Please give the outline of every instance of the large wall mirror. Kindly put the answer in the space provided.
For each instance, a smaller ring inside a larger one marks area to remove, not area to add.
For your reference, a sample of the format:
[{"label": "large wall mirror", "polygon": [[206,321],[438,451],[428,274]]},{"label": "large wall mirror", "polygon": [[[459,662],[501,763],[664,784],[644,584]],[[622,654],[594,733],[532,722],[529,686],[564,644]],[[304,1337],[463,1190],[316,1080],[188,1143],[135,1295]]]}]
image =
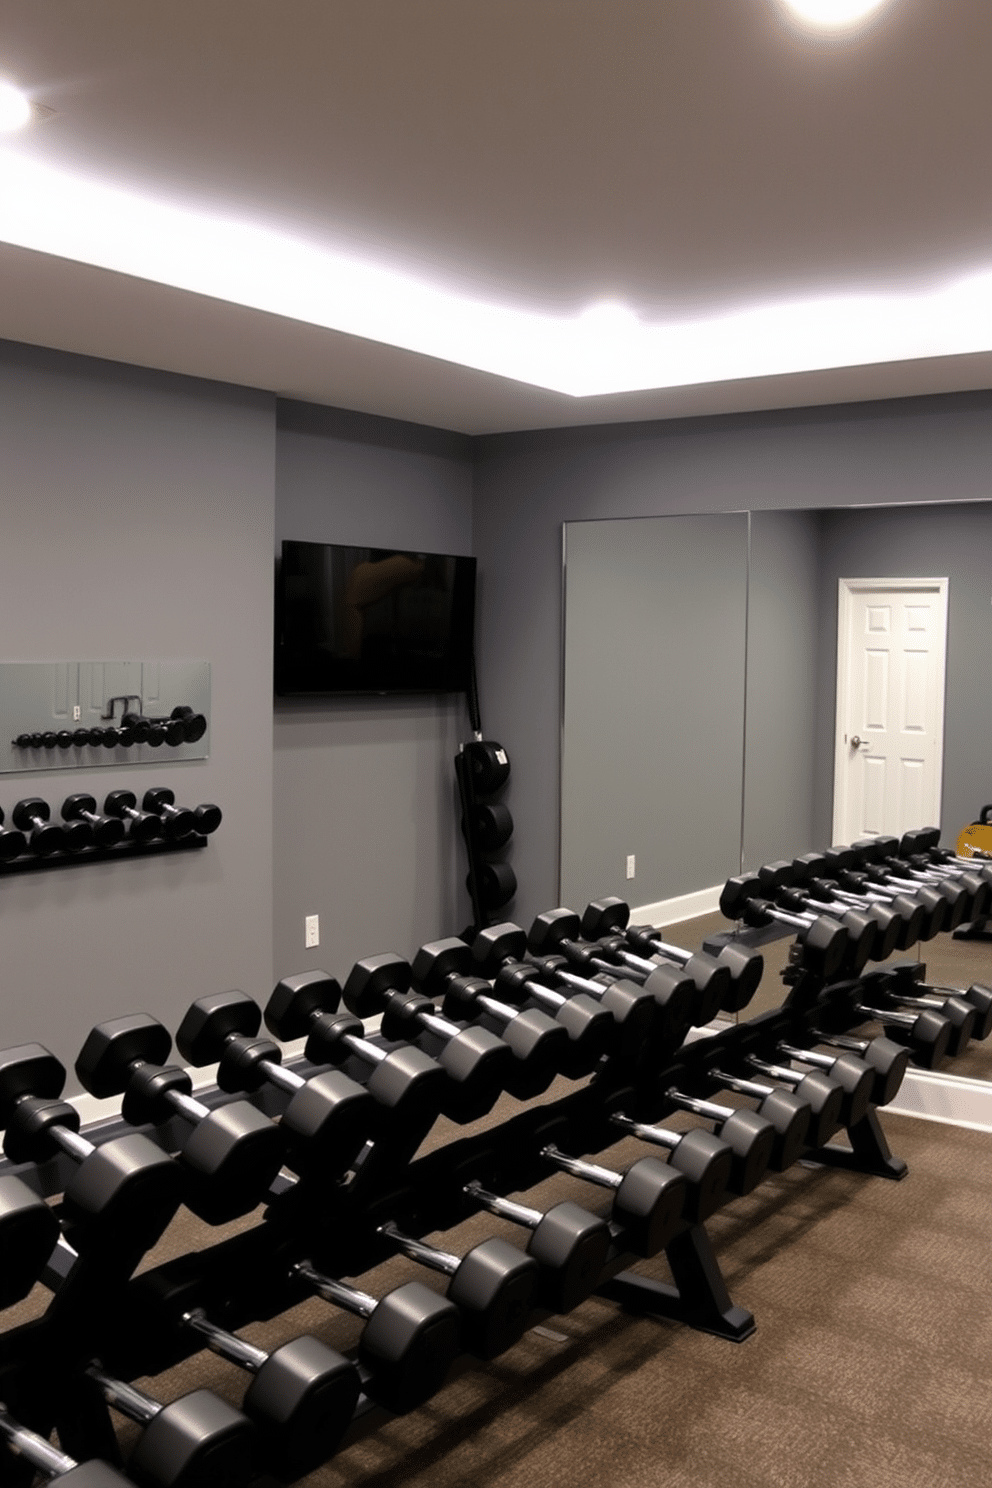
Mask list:
[{"label": "large wall mirror", "polygon": [[[841,578],[943,577],[948,580],[941,823],[948,844],[992,796],[992,502],[971,502],[617,519],[566,524],[564,539],[565,574],[560,873],[560,902],[580,908],[591,898],[614,893],[641,907],[678,900],[687,911],[730,874],[832,841],[836,703],[838,584]],[[922,949],[925,960],[970,947],[961,976],[987,980],[992,974],[992,943],[953,943],[946,935]],[[628,856],[635,855],[634,878],[627,878]]]}]

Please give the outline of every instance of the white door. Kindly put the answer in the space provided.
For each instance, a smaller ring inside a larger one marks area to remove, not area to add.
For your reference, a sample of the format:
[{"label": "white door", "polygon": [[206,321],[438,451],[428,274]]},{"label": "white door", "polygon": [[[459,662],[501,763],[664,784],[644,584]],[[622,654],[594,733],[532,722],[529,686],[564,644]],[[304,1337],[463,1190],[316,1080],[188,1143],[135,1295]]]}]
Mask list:
[{"label": "white door", "polygon": [[869,834],[895,833],[940,823],[948,580],[944,579],[888,579],[839,579],[838,646],[833,842],[846,844]]}]

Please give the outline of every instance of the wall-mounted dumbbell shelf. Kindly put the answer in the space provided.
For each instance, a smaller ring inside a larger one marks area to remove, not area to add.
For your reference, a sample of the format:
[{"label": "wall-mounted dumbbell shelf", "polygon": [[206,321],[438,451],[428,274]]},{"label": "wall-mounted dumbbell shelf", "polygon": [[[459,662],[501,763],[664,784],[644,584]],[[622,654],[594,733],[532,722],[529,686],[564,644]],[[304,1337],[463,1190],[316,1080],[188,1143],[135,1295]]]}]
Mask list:
[{"label": "wall-mounted dumbbell shelf", "polygon": [[8,816],[0,807],[0,880],[11,875],[201,850],[223,819],[219,806],[207,802],[192,809],[175,805],[175,793],[168,787],[158,786],[147,789],[140,804],[132,791],[110,791],[100,812],[96,799],[86,793],[73,793],[61,803],[61,820],[54,820],[50,804],[41,797],[24,797],[12,807]]},{"label": "wall-mounted dumbbell shelf", "polygon": [[[527,1205],[527,1191],[561,1167],[547,1153],[564,1155],[564,1164],[593,1160],[621,1139],[613,1118],[621,1112],[642,1125],[658,1125],[688,1102],[710,1100],[723,1085],[714,1068],[745,1069],[748,1059],[782,1060],[782,1044],[802,1044],[817,1033],[858,1025],[859,983],[806,991],[802,1007],[791,999],[775,1011],[684,1042],[682,1033],[625,1056],[604,1056],[594,1071],[557,1100],[521,1102],[515,1113],[500,1121],[479,1121],[424,1155],[419,1155],[438,1118],[433,1108],[392,1127],[387,1122],[343,1172],[305,1169],[299,1177],[282,1170],[270,1184],[262,1217],[216,1244],[137,1273],[143,1259],[118,1235],[121,1250],[88,1244],[78,1217],[37,1265],[36,1274],[53,1295],[42,1316],[0,1334],[0,1395],[16,1417],[44,1436],[56,1429],[63,1449],[80,1461],[99,1456],[118,1462],[106,1395],[93,1387],[92,1360],[100,1359],[100,1371],[126,1383],[157,1374],[197,1353],[205,1344],[196,1329],[176,1326],[178,1316],[205,1314],[229,1332],[280,1315],[313,1294],[308,1274],[358,1279],[396,1252],[387,1225],[397,1226],[414,1245],[480,1211],[465,1189],[472,1183]],[[607,1217],[601,1254],[583,1289],[646,1315],[673,1320],[739,1343],[751,1336],[756,1320],[727,1291],[705,1222],[744,1187],[691,1188],[683,1170],[652,1158],[643,1173],[667,1172],[672,1194],[652,1218],[653,1249],[629,1215],[619,1216],[616,1182],[604,1207],[602,1192],[583,1184],[576,1201]],[[873,1103],[868,1102],[847,1128],[848,1146],[827,1142],[801,1148],[804,1158],[890,1178],[902,1177],[906,1166],[890,1153]],[[14,1173],[46,1197],[64,1193],[79,1169],[77,1151],[37,1164],[0,1162],[0,1182]],[[360,1393],[340,1442],[373,1429],[388,1415],[370,1387]],[[137,1128],[165,1151],[177,1154],[188,1133],[182,1120]],[[88,1126],[81,1134],[98,1148],[136,1130],[117,1115]],[[254,1109],[279,1119],[293,1096],[269,1083],[249,1098]],[[661,1283],[635,1270],[644,1254],[665,1255],[674,1280]],[[519,1317],[513,1336],[561,1311],[538,1298]],[[229,1108],[233,1096],[200,1086],[195,1100],[213,1113]],[[321,1071],[288,1047],[283,1065],[305,1078]],[[337,1065],[341,1074],[362,1082],[369,1063],[351,1055]],[[382,1055],[410,1048],[367,1030],[367,1038]],[[123,1468],[145,1488],[166,1486],[139,1470],[133,1457]]]}]

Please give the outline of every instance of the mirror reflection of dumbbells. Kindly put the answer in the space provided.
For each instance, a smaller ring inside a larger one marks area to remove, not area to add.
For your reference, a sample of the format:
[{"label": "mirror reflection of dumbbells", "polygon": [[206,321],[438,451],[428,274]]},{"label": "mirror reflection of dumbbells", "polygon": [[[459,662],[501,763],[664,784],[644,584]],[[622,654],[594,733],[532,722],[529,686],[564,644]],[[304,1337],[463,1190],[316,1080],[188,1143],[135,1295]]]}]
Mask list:
[{"label": "mirror reflection of dumbbells", "polygon": [[481,930],[472,945],[473,960],[478,974],[492,982],[497,999],[519,1008],[531,1001],[565,1028],[570,1044],[562,1062],[562,1072],[575,1079],[589,1074],[616,1045],[616,1025],[610,1012],[597,1001],[583,994],[567,997],[550,985],[551,978],[544,978],[534,965],[524,959],[528,950],[526,932],[509,921]]},{"label": "mirror reflection of dumbbells", "polygon": [[908,1011],[929,1009],[938,1013],[950,1022],[951,1028],[947,1051],[949,1056],[955,1057],[964,1051],[970,1041],[979,1037],[979,1019],[981,1015],[983,1026],[989,1022],[989,1016],[958,991],[938,992],[911,978],[921,964],[914,962],[900,974],[900,968],[885,968],[879,974],[877,983],[888,1005]]},{"label": "mirror reflection of dumbbells", "polygon": [[266,1006],[263,1017],[270,1032],[283,1043],[306,1037],[305,1057],[315,1064],[342,1065],[353,1058],[368,1075],[363,1084],[380,1108],[380,1139],[392,1137],[411,1141],[421,1129],[432,1124],[444,1101],[448,1078],[439,1064],[415,1045],[404,1044],[387,1052],[366,1038],[363,1021],[340,1010],[342,995],[339,983],[323,971],[311,971],[280,980]]},{"label": "mirror reflection of dumbbells", "polygon": [[122,1113],[128,1124],[160,1126],[178,1115],[191,1129],[178,1154],[186,1180],[183,1195],[186,1206],[208,1223],[219,1224],[248,1213],[263,1200],[283,1162],[284,1141],[277,1125],[245,1101],[236,1101],[211,1109],[192,1097],[192,1080],[187,1070],[165,1064],[173,1042],[165,1027],[150,1015],[139,1014],[111,1020],[96,1026],[89,1034],[74,1066],[83,1087],[100,1100],[123,1094]]},{"label": "mirror reflection of dumbbells", "polygon": [[[939,848],[940,832],[938,828],[912,830],[904,835],[893,852],[908,861],[913,869],[930,881],[942,877],[963,883],[973,897],[967,918],[972,919],[986,916],[992,906],[992,870],[988,865],[956,859],[952,851]],[[873,846],[872,841],[854,843],[855,850]]]},{"label": "mirror reflection of dumbbells", "polygon": [[804,854],[787,865],[773,864],[761,870],[762,874],[777,872],[782,875],[794,903],[802,910],[813,915],[825,913],[848,927],[853,939],[857,942],[860,926],[870,925],[864,932],[870,945],[867,960],[884,961],[898,949],[902,940],[910,935],[917,939],[922,918],[922,907],[908,901],[897,909],[882,903],[858,904],[838,892],[836,885],[821,875],[822,861],[816,854]]},{"label": "mirror reflection of dumbbells", "polygon": [[822,914],[826,913],[846,930],[847,938],[846,952],[840,969],[843,975],[855,976],[859,975],[873,955],[879,940],[879,928],[875,920],[862,910],[837,906],[827,907],[813,899],[807,899],[801,887],[796,887],[796,872],[792,863],[783,860],[762,866],[757,873],[762,892],[780,909],[803,918],[811,927]]},{"label": "mirror reflection of dumbbells", "polygon": [[936,1069],[948,1054],[953,1029],[951,1022],[941,1013],[926,1007],[921,1012],[903,1011],[888,1005],[880,988],[873,986],[862,991],[859,1000],[854,1001],[853,1012],[856,1019],[881,1023],[887,1037],[908,1047],[913,1065],[928,1069]]},{"label": "mirror reflection of dumbbells", "polygon": [[481,1027],[461,1027],[440,1016],[432,1000],[411,990],[412,968],[406,960],[392,953],[385,953],[356,962],[345,983],[342,996],[346,1007],[362,1020],[381,1013],[381,1034],[387,1042],[413,1042],[418,1036],[432,1035],[437,1051],[430,1050],[449,1078],[442,1110],[448,1118],[465,1125],[488,1115],[505,1088],[514,1060],[510,1047],[495,1034]]},{"label": "mirror reflection of dumbbells", "polygon": [[257,1476],[257,1431],[252,1421],[207,1389],[197,1389],[165,1405],[144,1391],[108,1373],[98,1361],[86,1368],[86,1376],[95,1384],[107,1405],[144,1428],[126,1463],[127,1473],[142,1488],[224,1488],[245,1485]]},{"label": "mirror reflection of dumbbells", "polygon": [[[91,1459],[82,1464],[52,1445],[50,1441],[23,1425],[10,1413],[5,1404],[0,1401],[0,1439],[8,1451],[20,1462],[28,1465],[57,1488],[135,1488],[133,1481],[105,1462]],[[0,1476],[6,1476],[0,1468]]]},{"label": "mirror reflection of dumbbells", "polygon": [[884,968],[881,974],[888,996],[902,1000],[902,1005],[907,1007],[920,1006],[942,1011],[949,999],[955,999],[970,1007],[975,1017],[971,1037],[982,1042],[992,1034],[992,988],[982,983],[974,983],[967,988],[936,985],[926,982],[926,966],[918,961],[893,964]]},{"label": "mirror reflection of dumbbells", "polygon": [[290,1275],[308,1290],[366,1321],[358,1343],[358,1358],[363,1371],[363,1392],[395,1414],[404,1414],[427,1402],[443,1385],[451,1366],[461,1351],[463,1321],[458,1306],[418,1282],[405,1283],[380,1299],[319,1271],[308,1258],[292,1265]]},{"label": "mirror reflection of dumbbells", "polygon": [[581,924],[583,937],[594,942],[605,936],[622,936],[632,950],[645,957],[661,956],[680,966],[692,976],[697,986],[708,987],[709,963],[713,960],[729,974],[730,982],[719,1007],[725,1012],[739,1012],[750,1003],[760,984],[764,969],[764,961],[760,952],[744,946],[726,944],[714,958],[703,952],[691,952],[670,942],[654,926],[629,926],[630,909],[625,900],[610,896],[590,903],[583,914]]},{"label": "mirror reflection of dumbbells", "polygon": [[729,920],[740,921],[753,928],[763,928],[775,923],[795,932],[797,943],[801,948],[802,964],[811,974],[828,979],[840,973],[847,955],[849,942],[847,929],[832,917],[822,914],[814,917],[786,912],[769,900],[759,877],[753,873],[729,878],[720,894],[719,906],[722,914]]},{"label": "mirror reflection of dumbbells", "polygon": [[164,744],[174,748],[185,743],[198,742],[206,732],[207,724],[206,717],[187,705],[179,705],[166,717],[152,717],[133,711],[126,712],[122,719],[122,725],[131,731],[135,743],[159,747]]},{"label": "mirror reflection of dumbbells", "polygon": [[480,1359],[492,1360],[512,1347],[525,1331],[540,1277],[537,1261],[500,1238],[486,1239],[461,1257],[404,1234],[391,1220],[378,1227],[377,1233],[407,1258],[450,1277],[446,1297],[459,1308],[462,1316],[462,1348]]},{"label": "mirror reflection of dumbbells", "polygon": [[353,1362],[310,1335],[298,1336],[268,1352],[216,1324],[197,1300],[199,1286],[159,1270],[139,1279],[132,1303],[133,1327],[144,1337],[166,1334],[164,1365],[172,1360],[169,1340],[190,1338],[253,1376],[241,1403],[241,1410],[256,1424],[265,1453],[265,1467],[277,1476],[295,1478],[309,1472],[332,1455],[352,1419],[362,1387],[361,1375]]},{"label": "mirror reflection of dumbbells", "polygon": [[884,893],[872,889],[862,877],[845,871],[829,876],[829,863],[823,853],[806,853],[792,860],[797,883],[828,912],[830,906],[860,909],[873,917],[883,933],[878,948],[890,946],[889,934],[890,918],[895,917],[895,937],[890,951],[910,949],[923,937],[927,912],[915,897],[890,890]]},{"label": "mirror reflection of dumbbells", "polygon": [[555,1313],[566,1314],[591,1296],[599,1283],[612,1241],[609,1225],[602,1219],[568,1200],[543,1212],[488,1191],[478,1180],[473,1179],[464,1185],[463,1192],[472,1205],[530,1230],[526,1253],[538,1264],[539,1272],[535,1301]]},{"label": "mirror reflection of dumbbells", "polygon": [[534,1133],[540,1157],[556,1169],[612,1192],[610,1220],[618,1229],[617,1244],[643,1257],[654,1256],[669,1244],[684,1222],[687,1194],[686,1176],[668,1164],[651,1157],[638,1159],[622,1173],[575,1156],[566,1149],[576,1144],[577,1135],[566,1118],[550,1118],[538,1124]]},{"label": "mirror reflection of dumbbells", "polygon": [[895,889],[916,894],[927,904],[929,895],[936,894],[945,900],[945,916],[942,928],[952,931],[971,916],[976,895],[984,907],[986,901],[985,885],[979,883],[973,884],[959,878],[940,877],[933,881],[897,856],[899,848],[898,839],[879,837],[840,851],[850,852],[851,866],[858,868],[869,867],[884,876],[886,882]]},{"label": "mirror reflection of dumbbells", "polygon": [[604,956],[600,946],[582,942],[580,916],[565,908],[557,908],[537,916],[528,934],[529,947],[538,963],[548,965],[547,957],[563,955],[572,966],[621,980],[624,985],[638,985],[658,1004],[652,1031],[670,1042],[679,1043],[690,1026],[710,1021],[718,1006],[714,998],[707,1000],[698,993],[694,979],[681,968],[669,962],[650,963],[622,952],[617,954],[622,966]]},{"label": "mirror reflection of dumbbells", "polygon": [[62,1201],[65,1219],[74,1226],[73,1245],[78,1251],[123,1249],[140,1255],[159,1240],[179,1207],[183,1190],[182,1176],[173,1159],[141,1133],[129,1133],[96,1146],[80,1134],[80,1117],[76,1107],[60,1099],[67,1072],[59,1060],[40,1044],[28,1044],[0,1051],[0,1123],[6,1128],[3,1150],[13,1163],[44,1162],[63,1153],[77,1166],[66,1184]]},{"label": "mirror reflection of dumbbells", "polygon": [[490,982],[472,975],[474,962],[471,946],[456,938],[447,938],[419,947],[412,964],[414,980],[428,996],[442,998],[444,1014],[449,1018],[471,1020],[487,1017],[496,1025],[499,1035],[512,1051],[515,1060],[506,1077],[506,1090],[518,1100],[531,1099],[547,1091],[568,1060],[569,1037],[564,1027],[538,1009],[521,1011],[493,997]]},{"label": "mirror reflection of dumbbells", "polygon": [[908,883],[895,883],[880,866],[870,861],[866,854],[855,852],[851,847],[832,847],[823,850],[821,857],[825,865],[823,871],[825,877],[838,880],[845,888],[868,893],[876,900],[893,901],[904,896],[919,903],[924,912],[919,938],[925,941],[932,939],[945,927],[949,906],[941,894],[923,885]]},{"label": "mirror reflection of dumbbells", "polygon": [[380,1109],[366,1088],[339,1070],[326,1071],[305,1079],[282,1065],[283,1052],[275,1042],[258,1036],[262,1019],[261,1007],[243,992],[234,990],[197,999],[187,1011],[176,1033],[176,1045],[182,1055],[194,1067],[218,1064],[217,1084],[226,1093],[251,1093],[268,1085],[286,1092],[290,1098],[280,1118],[280,1129],[286,1140],[286,1160],[296,1173],[314,1172],[327,1179],[345,1172],[370,1138],[375,1138]]}]

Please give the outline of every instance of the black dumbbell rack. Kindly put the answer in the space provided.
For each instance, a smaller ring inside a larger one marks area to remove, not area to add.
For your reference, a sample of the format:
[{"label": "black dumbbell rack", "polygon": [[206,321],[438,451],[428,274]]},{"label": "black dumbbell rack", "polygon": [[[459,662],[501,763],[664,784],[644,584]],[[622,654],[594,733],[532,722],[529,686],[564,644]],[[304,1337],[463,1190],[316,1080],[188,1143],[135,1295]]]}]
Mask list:
[{"label": "black dumbbell rack", "polygon": [[[589,1083],[548,1105],[532,1104],[495,1127],[454,1140],[423,1157],[414,1156],[435,1118],[369,1146],[343,1181],[275,1179],[261,1223],[202,1251],[191,1253],[135,1276],[140,1257],[110,1258],[96,1250],[79,1256],[61,1239],[41,1278],[54,1295],[43,1317],[0,1335],[0,1395],[27,1424],[47,1435],[54,1428],[71,1455],[120,1461],[107,1407],[86,1382],[81,1369],[95,1357],[124,1381],[155,1374],[195,1354],[201,1346],[195,1336],[156,1321],[155,1298],[159,1290],[180,1288],[187,1307],[201,1306],[231,1329],[275,1317],[312,1294],[290,1275],[290,1265],[308,1255],[328,1274],[359,1277],[394,1253],[377,1229],[388,1218],[416,1239],[455,1226],[468,1215],[462,1185],[474,1178],[499,1195],[525,1191],[549,1175],[538,1151],[549,1129],[573,1131],[581,1154],[603,1152],[619,1139],[608,1118],[609,1098],[619,1085],[630,1091],[631,1112],[640,1122],[661,1122],[673,1109],[664,1092],[672,1085],[706,1096],[714,1085],[708,1069],[753,1053],[772,1058],[780,1040],[801,1043],[809,1029],[856,1025],[857,982],[790,996],[784,1007],[674,1048],[652,1061],[605,1060]],[[756,1321],[729,1295],[704,1224],[684,1221],[665,1250],[674,1281],[665,1285],[637,1273],[621,1228],[611,1223],[612,1244],[596,1290],[631,1310],[672,1320],[739,1342],[752,1335]],[[874,1107],[848,1132],[849,1148],[833,1145],[810,1151],[817,1164],[842,1166],[889,1178],[903,1177],[906,1165],[891,1156]],[[71,1166],[62,1157],[41,1166],[16,1170],[44,1195],[61,1192]],[[349,1435],[372,1428],[386,1413],[362,1396]],[[278,1115],[288,1097],[271,1086],[252,1098],[265,1112]],[[89,1130],[96,1143],[123,1130],[123,1122],[111,1120]],[[175,1150],[179,1135],[170,1124],[151,1133],[166,1149]],[[219,1092],[196,1092],[210,1106],[229,1099]],[[533,1309],[529,1326],[549,1316],[547,1310]],[[311,1072],[302,1061],[291,1061],[304,1074]]]},{"label": "black dumbbell rack", "polygon": [[0,862],[0,880],[7,876],[46,871],[101,862],[117,862],[167,854],[196,851],[206,847],[209,838],[195,833],[178,840],[160,839],[144,843],[126,838],[118,844],[106,847],[96,846],[84,848],[76,852],[59,851],[42,857],[27,853],[6,862]]}]

